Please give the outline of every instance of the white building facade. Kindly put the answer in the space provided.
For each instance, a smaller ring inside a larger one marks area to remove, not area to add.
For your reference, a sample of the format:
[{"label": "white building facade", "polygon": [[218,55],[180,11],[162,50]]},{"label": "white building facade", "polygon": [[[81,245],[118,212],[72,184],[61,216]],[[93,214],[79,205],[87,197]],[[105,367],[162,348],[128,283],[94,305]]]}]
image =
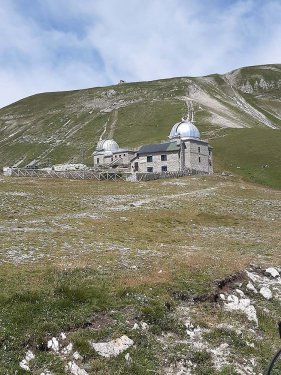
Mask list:
[{"label": "white building facade", "polygon": [[208,174],[213,174],[212,149],[207,141],[201,140],[199,131],[193,123],[187,120],[183,120],[175,124],[172,128],[167,142],[142,146],[137,150],[121,149],[114,140],[99,141],[96,150],[93,154],[95,168],[117,168],[121,166],[128,169],[129,172],[144,173],[155,173],[176,172],[180,171],[193,173]]}]

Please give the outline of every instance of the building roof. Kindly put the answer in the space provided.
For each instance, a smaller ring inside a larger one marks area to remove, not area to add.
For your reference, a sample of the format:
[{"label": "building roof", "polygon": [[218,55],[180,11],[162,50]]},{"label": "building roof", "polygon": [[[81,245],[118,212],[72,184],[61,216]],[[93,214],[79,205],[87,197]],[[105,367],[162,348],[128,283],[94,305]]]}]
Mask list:
[{"label": "building roof", "polygon": [[168,143],[153,144],[149,145],[145,145],[140,148],[137,153],[139,154],[158,153],[163,152],[178,151],[180,147],[176,142],[166,142]]},{"label": "building roof", "polygon": [[119,146],[113,139],[109,139],[107,140],[99,140],[99,141],[96,147],[96,151],[115,151],[119,150]]},{"label": "building roof", "polygon": [[191,138],[200,139],[200,135],[199,131],[195,125],[191,122],[187,120],[182,119],[182,121],[175,124],[172,128],[169,137],[170,139],[179,138]]}]

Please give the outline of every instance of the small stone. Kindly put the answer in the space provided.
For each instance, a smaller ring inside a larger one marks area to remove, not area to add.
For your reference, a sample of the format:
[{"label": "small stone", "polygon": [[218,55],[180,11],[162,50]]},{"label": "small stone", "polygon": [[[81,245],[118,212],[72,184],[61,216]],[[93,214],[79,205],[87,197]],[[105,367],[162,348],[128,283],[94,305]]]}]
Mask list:
[{"label": "small stone", "polygon": [[28,361],[28,362],[36,357],[35,356],[29,349],[26,354],[26,358],[25,356],[26,361]]},{"label": "small stone", "polygon": [[71,374],[76,375],[88,375],[88,374],[85,370],[80,368],[75,362],[70,361],[66,366],[66,371],[68,371],[69,370]]},{"label": "small stone", "polygon": [[136,323],[135,323],[132,329],[135,330],[140,328],[138,324]]},{"label": "small stone", "polygon": [[58,351],[59,353],[59,344],[58,340],[54,337],[52,339],[48,340],[47,347],[57,353]]},{"label": "small stone", "polygon": [[26,353],[25,358],[20,362],[19,366],[23,369],[27,371],[30,371],[29,362],[36,357],[35,356],[29,349]]},{"label": "small stone", "polygon": [[61,354],[66,355],[70,354],[73,348],[73,344],[71,343],[69,343],[66,347],[61,350]]},{"label": "small stone", "polygon": [[148,324],[144,322],[141,322],[141,329],[144,330],[148,329]]},{"label": "small stone", "polygon": [[73,353],[73,358],[76,360],[81,360],[84,358],[79,354],[80,353],[76,351],[76,352]]},{"label": "small stone", "polygon": [[272,298],[273,297],[272,294],[271,290],[267,287],[262,287],[260,290],[260,294],[265,298],[268,300]]},{"label": "small stone", "polygon": [[63,340],[67,339],[66,338],[65,332],[64,334],[63,331],[60,335],[60,339]]},{"label": "small stone", "polygon": [[242,297],[244,297],[245,296],[243,291],[239,290],[241,289],[236,289],[236,292]]},{"label": "small stone", "polygon": [[125,356],[126,364],[129,366],[131,366],[132,362],[132,357],[131,359],[130,353],[126,353]]},{"label": "small stone", "polygon": [[27,371],[30,371],[30,369],[28,365],[28,362],[24,359],[20,362],[19,366],[23,369]]},{"label": "small stone", "polygon": [[91,346],[96,350],[98,354],[106,358],[115,357],[133,345],[135,343],[130,338],[125,335],[124,335],[119,338],[115,340],[113,340],[109,342],[99,342],[101,343],[90,342]]},{"label": "small stone", "polygon": [[250,282],[248,282],[248,284],[246,286],[247,289],[254,292],[254,293],[258,293],[256,289],[252,283]]},{"label": "small stone", "polygon": [[251,342],[246,341],[246,345],[253,348],[255,347],[255,344]]},{"label": "small stone", "polygon": [[276,278],[280,276],[279,272],[274,268],[272,267],[270,267],[266,269],[265,272],[265,273],[270,275],[274,278]]}]

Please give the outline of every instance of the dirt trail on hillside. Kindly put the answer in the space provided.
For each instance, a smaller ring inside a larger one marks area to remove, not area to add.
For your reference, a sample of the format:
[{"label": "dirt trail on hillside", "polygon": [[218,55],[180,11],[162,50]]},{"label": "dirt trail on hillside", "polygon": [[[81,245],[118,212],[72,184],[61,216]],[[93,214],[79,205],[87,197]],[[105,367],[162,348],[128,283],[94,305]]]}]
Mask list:
[{"label": "dirt trail on hillside", "polygon": [[112,114],[112,121],[110,125],[110,128],[108,137],[109,139],[113,139],[114,133],[118,119],[118,109],[115,109]]}]

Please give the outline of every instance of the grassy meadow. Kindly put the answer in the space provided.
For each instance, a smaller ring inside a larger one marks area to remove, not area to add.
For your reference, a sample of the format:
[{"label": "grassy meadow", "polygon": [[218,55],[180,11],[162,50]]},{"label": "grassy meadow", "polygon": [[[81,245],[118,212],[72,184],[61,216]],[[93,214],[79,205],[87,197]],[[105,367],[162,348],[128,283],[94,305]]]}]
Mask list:
[{"label": "grassy meadow", "polygon": [[[268,360],[279,344],[275,325],[281,314],[280,300],[265,301],[258,295],[254,299],[260,326],[256,327],[240,312],[228,313],[221,302],[204,298],[216,290],[216,281],[254,267],[280,266],[280,191],[252,184],[235,177],[209,176],[137,183],[81,181],[52,179],[0,178],[1,204],[0,342],[0,374],[29,374],[18,366],[28,349],[36,356],[30,363],[32,374],[38,375],[47,370],[56,375],[65,373],[65,359],[47,349],[47,340],[64,332],[81,356],[80,365],[89,374],[173,374],[181,362],[193,362],[195,374],[237,374],[234,364],[245,364],[255,358],[254,370],[262,373]],[[211,348],[226,342],[231,349],[228,362],[214,368],[209,348],[194,348],[186,339],[186,318],[204,329],[203,339]],[[89,340],[108,341],[117,338],[125,334],[135,342],[129,350],[132,361],[129,365],[122,354],[114,358],[103,358],[89,345]],[[132,330],[134,324],[148,323],[147,330]],[[249,340],[254,346],[247,346]]]}]

